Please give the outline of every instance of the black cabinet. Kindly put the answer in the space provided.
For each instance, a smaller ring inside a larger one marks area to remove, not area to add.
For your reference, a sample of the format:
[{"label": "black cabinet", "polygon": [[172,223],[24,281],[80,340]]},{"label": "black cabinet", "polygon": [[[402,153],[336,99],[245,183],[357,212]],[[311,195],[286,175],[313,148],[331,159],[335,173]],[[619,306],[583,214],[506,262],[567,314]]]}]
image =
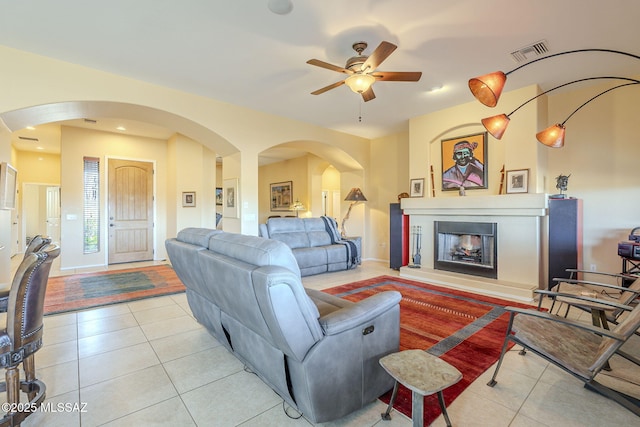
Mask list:
[{"label": "black cabinet", "polygon": [[389,247],[390,253],[390,268],[398,270],[400,267],[408,265],[409,261],[409,215],[404,215],[400,207],[400,203],[392,203],[390,206],[390,243]]},{"label": "black cabinet", "polygon": [[548,250],[549,254],[548,265],[548,289],[554,286],[553,278],[569,278],[569,273],[565,272],[567,268],[571,268],[582,269],[582,200],[569,198],[570,199],[549,199],[549,205]]}]

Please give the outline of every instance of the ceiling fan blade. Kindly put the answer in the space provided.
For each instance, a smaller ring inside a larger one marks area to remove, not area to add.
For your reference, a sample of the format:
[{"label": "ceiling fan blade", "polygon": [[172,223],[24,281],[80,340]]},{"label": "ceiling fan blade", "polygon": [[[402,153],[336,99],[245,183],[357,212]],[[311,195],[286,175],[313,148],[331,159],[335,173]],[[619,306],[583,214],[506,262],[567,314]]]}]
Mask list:
[{"label": "ceiling fan blade", "polygon": [[376,72],[372,75],[379,81],[404,81],[415,82],[420,80],[422,72],[386,72]]},{"label": "ceiling fan blade", "polygon": [[362,95],[364,102],[366,102],[375,99],[375,94],[371,86],[367,91],[363,92]]},{"label": "ceiling fan blade", "polygon": [[307,61],[308,64],[317,66],[323,68],[347,74],[353,74],[354,72],[350,70],[319,60],[315,59],[312,59]]},{"label": "ceiling fan blade", "polygon": [[383,41],[374,51],[367,59],[362,66],[360,70],[370,72],[376,69],[397,47],[397,46],[389,42]]},{"label": "ceiling fan blade", "polygon": [[313,92],[310,93],[313,95],[318,95],[340,86],[344,84],[344,80],[343,80],[341,81],[340,81],[322,88],[317,90]]}]

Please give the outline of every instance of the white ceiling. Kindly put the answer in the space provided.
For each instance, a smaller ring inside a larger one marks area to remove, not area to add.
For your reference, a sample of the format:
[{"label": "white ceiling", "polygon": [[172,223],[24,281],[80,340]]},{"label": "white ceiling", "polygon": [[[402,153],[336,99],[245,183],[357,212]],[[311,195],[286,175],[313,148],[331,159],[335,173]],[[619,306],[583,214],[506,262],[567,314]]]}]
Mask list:
[{"label": "white ceiling", "polygon": [[[614,49],[640,54],[639,0],[451,0],[291,0],[294,9],[284,16],[270,12],[267,0],[162,0],[115,0],[96,2],[81,0],[26,0],[1,3],[0,10],[0,43],[6,46],[153,83],[368,138],[374,138],[407,129],[408,119],[473,100],[467,88],[468,78],[497,70],[510,71],[518,65],[509,53],[541,40],[547,41],[551,53],[584,48]],[[384,39],[399,47],[378,69],[384,71],[420,71],[424,74],[418,83],[378,82],[373,86],[377,98],[366,103],[344,85],[315,97],[310,92],[343,79],[345,75],[306,64],[307,59],[314,58],[340,66],[353,54],[352,43],[363,40],[369,43],[368,54]],[[577,78],[600,75],[638,76],[640,62],[633,58],[603,53],[582,53],[542,61],[510,76],[505,91],[537,83],[544,89]],[[98,127],[115,132],[118,125],[147,136],[171,134],[171,129],[146,128],[145,124],[128,122],[124,116],[122,121],[98,119]],[[57,133],[55,126],[41,126],[33,131],[19,131],[22,136],[49,138]],[[264,155],[275,158],[297,155],[282,150]],[[441,86],[442,90],[429,93],[430,88]],[[270,0],[278,4],[288,0]],[[71,125],[86,125],[77,121]]]}]

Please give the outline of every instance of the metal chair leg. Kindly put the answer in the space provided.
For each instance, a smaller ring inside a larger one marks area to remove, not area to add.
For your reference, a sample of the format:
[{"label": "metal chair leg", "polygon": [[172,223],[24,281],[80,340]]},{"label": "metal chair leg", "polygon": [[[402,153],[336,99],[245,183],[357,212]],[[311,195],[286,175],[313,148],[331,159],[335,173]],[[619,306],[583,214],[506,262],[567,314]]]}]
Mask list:
[{"label": "metal chair leg", "polygon": [[386,421],[387,421],[391,420],[390,413],[393,407],[396,398],[399,385],[398,381],[396,381],[393,390],[392,395],[387,408],[386,412],[381,414],[381,418]]},{"label": "metal chair leg", "polygon": [[438,400],[441,408],[442,414],[445,420],[447,427],[452,427],[446,408],[442,390],[437,393],[438,397]]}]

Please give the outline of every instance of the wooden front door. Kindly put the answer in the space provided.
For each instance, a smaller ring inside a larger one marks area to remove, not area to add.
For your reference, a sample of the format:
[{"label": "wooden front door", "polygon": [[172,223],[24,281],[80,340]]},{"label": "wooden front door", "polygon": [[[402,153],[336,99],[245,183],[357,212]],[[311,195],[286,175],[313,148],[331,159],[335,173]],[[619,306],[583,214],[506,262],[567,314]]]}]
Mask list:
[{"label": "wooden front door", "polygon": [[109,264],[153,260],[153,163],[114,159],[110,159],[108,167],[109,175],[108,190]]},{"label": "wooden front door", "polygon": [[60,209],[61,205],[60,200],[60,187],[56,186],[48,186],[46,189],[46,232],[53,242],[60,242],[60,220],[61,214]]}]

